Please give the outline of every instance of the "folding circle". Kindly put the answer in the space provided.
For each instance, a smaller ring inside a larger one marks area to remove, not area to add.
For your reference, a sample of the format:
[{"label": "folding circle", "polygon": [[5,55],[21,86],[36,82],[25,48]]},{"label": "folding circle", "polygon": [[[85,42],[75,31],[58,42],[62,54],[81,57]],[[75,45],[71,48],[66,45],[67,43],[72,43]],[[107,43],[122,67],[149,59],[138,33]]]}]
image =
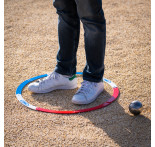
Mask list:
[{"label": "folding circle", "polygon": [[[30,104],[26,101],[24,99],[22,96],[22,91],[25,86],[29,83],[33,81],[47,76],[47,74],[43,74],[45,75],[40,75],[29,79],[25,81],[18,86],[16,90],[16,96],[17,98],[20,102],[21,103],[27,107],[34,110],[50,113],[67,114],[72,114],[86,112],[95,110],[105,107],[109,105],[114,101],[116,100],[119,94],[119,90],[117,86],[111,81],[105,78],[103,78],[103,81],[110,85],[113,89],[113,95],[105,102],[97,106],[85,109],[73,110],[67,111],[53,110],[37,107]],[[79,75],[82,75],[82,72],[78,72],[75,74]]]}]

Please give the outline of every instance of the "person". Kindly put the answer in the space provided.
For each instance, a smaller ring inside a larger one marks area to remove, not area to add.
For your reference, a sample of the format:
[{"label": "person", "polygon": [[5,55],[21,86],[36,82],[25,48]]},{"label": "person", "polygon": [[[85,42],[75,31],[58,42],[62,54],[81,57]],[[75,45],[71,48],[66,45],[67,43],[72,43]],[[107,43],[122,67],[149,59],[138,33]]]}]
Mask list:
[{"label": "person", "polygon": [[50,92],[57,89],[72,89],[77,88],[77,84],[76,69],[77,60],[76,55],[79,41],[80,27],[80,21],[82,22],[84,30],[84,36],[86,59],[86,65],[83,71],[83,81],[79,89],[72,98],[72,102],[75,104],[88,104],[94,101],[103,90],[104,88],[103,80],[104,70],[104,63],[106,40],[106,22],[103,9],[102,8],[102,0],[53,0],[53,4],[57,11],[58,17],[58,31],[59,49],[57,55],[57,64],[54,71],[47,76],[47,77],[40,80],[36,82],[29,84],[28,88],[31,92],[38,93],[45,93]]}]

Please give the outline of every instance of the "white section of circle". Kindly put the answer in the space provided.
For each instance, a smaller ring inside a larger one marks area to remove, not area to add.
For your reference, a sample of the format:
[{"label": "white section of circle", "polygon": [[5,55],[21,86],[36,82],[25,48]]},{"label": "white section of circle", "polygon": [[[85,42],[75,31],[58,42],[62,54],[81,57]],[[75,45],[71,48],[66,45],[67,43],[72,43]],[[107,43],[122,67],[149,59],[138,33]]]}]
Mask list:
[{"label": "white section of circle", "polygon": [[24,100],[21,94],[16,94],[17,99],[24,105],[34,110],[36,110],[36,107],[30,104]]},{"label": "white section of circle", "polygon": [[103,78],[103,81],[109,84],[112,88],[116,88],[117,87],[116,84],[109,80],[105,78]]}]

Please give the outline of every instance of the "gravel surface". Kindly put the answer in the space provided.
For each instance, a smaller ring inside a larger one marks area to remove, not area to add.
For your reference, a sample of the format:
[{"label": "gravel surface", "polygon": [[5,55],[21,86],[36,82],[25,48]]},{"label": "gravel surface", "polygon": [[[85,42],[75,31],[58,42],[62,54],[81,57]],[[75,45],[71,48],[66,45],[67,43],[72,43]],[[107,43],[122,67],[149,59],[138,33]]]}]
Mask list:
[{"label": "gravel surface", "polygon": [[[110,79],[119,87],[120,93],[119,99],[107,107],[102,109],[90,112],[72,115],[64,115],[52,114],[34,111],[22,105],[16,98],[15,93],[16,89],[20,83],[32,77],[53,71],[56,64],[56,55],[58,50],[57,21],[56,9],[52,5],[52,1],[42,0],[4,0],[5,32],[4,53],[4,73],[5,71],[4,80],[5,83],[4,88],[4,108],[5,112],[4,117],[5,121],[4,128],[5,147],[80,147],[150,147],[151,145],[151,4],[150,0],[103,0],[103,7],[107,23],[107,39],[105,63],[105,73],[104,77]],[[47,94],[33,94],[27,90],[27,85],[23,91],[23,96],[26,101],[36,106],[52,109],[67,110],[86,108],[98,105],[107,100],[112,93],[112,89],[109,85],[105,83],[105,89],[94,103],[84,106],[76,106],[71,103],[71,99],[77,89],[73,90],[57,90]],[[84,34],[82,24],[81,29],[80,42],[77,57],[78,62],[76,70],[82,72],[85,65]],[[128,107],[133,100],[140,100],[143,104],[143,112],[138,116],[134,116],[129,112]],[[81,77],[78,77],[78,87],[80,87]]]}]

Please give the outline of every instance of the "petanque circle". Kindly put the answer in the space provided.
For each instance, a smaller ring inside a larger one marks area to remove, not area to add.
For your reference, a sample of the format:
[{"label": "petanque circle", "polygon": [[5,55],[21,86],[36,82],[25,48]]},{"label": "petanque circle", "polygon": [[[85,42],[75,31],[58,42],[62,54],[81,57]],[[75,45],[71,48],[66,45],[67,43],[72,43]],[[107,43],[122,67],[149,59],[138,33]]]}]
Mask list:
[{"label": "petanque circle", "polygon": [[[86,112],[95,110],[105,107],[109,105],[117,99],[119,95],[119,90],[115,83],[114,83],[111,81],[105,78],[103,78],[103,81],[110,85],[113,89],[113,95],[105,102],[97,106],[85,109],[73,110],[65,111],[67,110],[63,111],[57,110],[52,110],[38,107],[30,104],[26,101],[24,99],[22,96],[22,92],[24,87],[31,82],[38,79],[43,78],[47,76],[47,74],[43,74],[45,75],[40,75],[29,79],[27,80],[26,80],[19,85],[16,90],[16,96],[20,103],[29,108],[34,110],[39,111],[50,113],[67,114],[72,114]],[[82,75],[82,72],[78,72],[75,74],[79,75]]]}]

